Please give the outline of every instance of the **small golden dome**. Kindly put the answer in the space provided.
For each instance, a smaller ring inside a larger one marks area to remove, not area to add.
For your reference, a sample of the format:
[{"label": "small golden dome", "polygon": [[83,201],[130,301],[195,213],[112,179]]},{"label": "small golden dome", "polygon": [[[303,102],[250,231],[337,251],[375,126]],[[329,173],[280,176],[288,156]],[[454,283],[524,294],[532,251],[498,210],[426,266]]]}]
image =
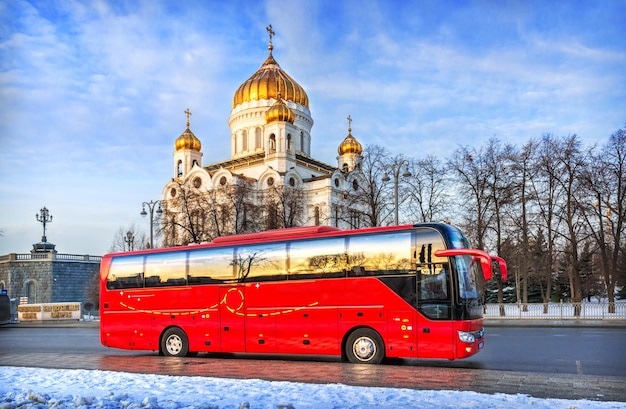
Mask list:
[{"label": "small golden dome", "polygon": [[200,141],[193,133],[189,128],[190,124],[189,120],[191,113],[188,108],[185,112],[186,116],[187,114],[186,130],[176,139],[174,144],[176,151],[184,149],[189,149],[194,150],[199,152],[202,146]]},{"label": "small golden dome", "polygon": [[351,135],[351,124],[352,120],[351,115],[347,117],[349,123],[348,134],[341,144],[339,145],[338,150],[339,155],[350,154],[361,154],[363,150],[362,145],[358,142],[356,138]]},{"label": "small golden dome", "polygon": [[279,122],[288,122],[292,124],[295,122],[295,116],[293,112],[283,101],[279,92],[279,96],[275,103],[270,107],[265,116],[266,123]]},{"label": "small golden dome", "polygon": [[338,151],[339,155],[342,155],[350,153],[361,154],[363,150],[362,146],[350,133],[339,146]]},{"label": "small golden dome", "polygon": [[266,99],[278,99],[279,89],[285,100],[294,102],[309,108],[309,103],[308,96],[302,87],[285,72],[280,67],[272,55],[272,46],[270,43],[269,50],[269,56],[258,70],[246,81],[238,88],[234,95],[232,106],[233,108],[242,103],[250,101],[256,101]]},{"label": "small golden dome", "polygon": [[189,149],[197,151],[201,151],[201,142],[193,133],[188,127],[176,140],[174,144],[176,151],[183,149]]}]

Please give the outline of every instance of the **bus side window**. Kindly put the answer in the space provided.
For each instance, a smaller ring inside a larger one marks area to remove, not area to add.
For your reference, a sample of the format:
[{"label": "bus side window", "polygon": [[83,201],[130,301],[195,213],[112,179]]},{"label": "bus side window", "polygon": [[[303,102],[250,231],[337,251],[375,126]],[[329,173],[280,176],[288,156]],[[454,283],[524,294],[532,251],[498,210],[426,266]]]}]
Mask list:
[{"label": "bus side window", "polygon": [[449,275],[444,267],[440,265],[436,265],[434,271],[430,269],[421,270],[418,275],[419,299],[422,300],[449,300]]},{"label": "bus side window", "polygon": [[235,267],[237,278],[240,282],[251,281],[287,280],[286,263],[286,243],[268,243],[257,245],[241,246],[236,249],[236,254],[232,265]]},{"label": "bus side window", "polygon": [[144,267],[143,262],[143,256],[123,256],[112,259],[107,278],[107,289],[118,289],[141,288],[144,286],[143,279],[143,271]]},{"label": "bus side window", "polygon": [[174,251],[174,252],[150,254],[146,256],[145,267],[145,287],[151,287],[186,285],[186,252]]},{"label": "bus side window", "polygon": [[289,243],[288,250],[289,254],[288,263],[288,279],[308,279],[344,277],[346,268],[345,240],[342,236],[341,238],[331,238],[307,240],[300,240]]},{"label": "bus side window", "polygon": [[395,233],[373,234],[349,237],[348,254],[349,267],[348,272],[349,276],[386,275],[402,275],[411,273],[411,247],[412,240],[410,232],[393,232]]},{"label": "bus side window", "polygon": [[437,250],[446,248],[442,236],[436,230],[428,228],[416,229],[416,241],[415,245],[416,251],[417,288],[418,310],[425,316],[430,319],[437,320],[446,320],[451,318],[451,278],[448,259],[444,257],[437,257],[434,255]]},{"label": "bus side window", "polygon": [[188,260],[188,283],[191,285],[220,283],[235,282],[235,277],[233,265],[233,248],[209,248],[209,249],[190,250]]}]

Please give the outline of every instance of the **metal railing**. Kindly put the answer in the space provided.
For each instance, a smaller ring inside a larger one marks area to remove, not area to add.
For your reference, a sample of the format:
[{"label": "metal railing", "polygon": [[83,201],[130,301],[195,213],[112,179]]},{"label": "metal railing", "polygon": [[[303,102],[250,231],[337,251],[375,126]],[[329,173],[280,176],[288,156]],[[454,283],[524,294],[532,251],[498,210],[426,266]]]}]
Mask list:
[{"label": "metal railing", "polygon": [[3,263],[17,261],[39,261],[43,260],[64,261],[96,262],[100,262],[102,257],[100,256],[84,255],[68,254],[52,252],[46,252],[44,253],[8,253],[10,254],[0,256],[0,263]]},{"label": "metal railing", "polygon": [[[574,320],[626,320],[626,302],[615,302],[613,310],[608,302],[600,302],[566,303],[563,302],[559,303],[548,303],[546,310],[544,304],[526,304],[528,309],[524,311],[523,304],[502,304],[504,315],[501,314],[501,304],[487,304],[484,319],[532,319],[565,320],[569,319]],[[579,314],[575,314],[578,308]]]}]

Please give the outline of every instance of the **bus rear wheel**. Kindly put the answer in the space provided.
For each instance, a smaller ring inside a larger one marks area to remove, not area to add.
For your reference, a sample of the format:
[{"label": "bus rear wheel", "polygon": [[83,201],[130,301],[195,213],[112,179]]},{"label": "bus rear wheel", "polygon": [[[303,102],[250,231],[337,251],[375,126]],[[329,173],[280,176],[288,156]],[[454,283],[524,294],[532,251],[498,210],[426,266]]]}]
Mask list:
[{"label": "bus rear wheel", "polygon": [[183,357],[187,355],[189,351],[189,344],[188,339],[185,333],[182,329],[175,327],[168,329],[164,334],[161,340],[161,349],[162,353],[166,356]]},{"label": "bus rear wheel", "polygon": [[382,362],[384,355],[384,344],[379,334],[374,330],[366,328],[360,328],[351,333],[347,340],[345,348],[345,353],[348,360],[353,363],[376,364]]}]

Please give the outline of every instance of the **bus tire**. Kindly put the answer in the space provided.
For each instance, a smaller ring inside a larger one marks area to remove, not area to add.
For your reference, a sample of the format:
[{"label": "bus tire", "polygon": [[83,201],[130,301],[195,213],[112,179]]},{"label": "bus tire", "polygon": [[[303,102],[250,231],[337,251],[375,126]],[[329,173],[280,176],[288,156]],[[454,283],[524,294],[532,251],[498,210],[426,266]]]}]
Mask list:
[{"label": "bus tire", "polygon": [[189,341],[184,331],[177,327],[173,327],[166,330],[161,340],[161,351],[165,356],[184,357],[189,353]]},{"label": "bus tire", "polygon": [[385,353],[383,340],[377,332],[368,328],[359,328],[354,331],[348,336],[345,348],[345,353],[347,358],[351,363],[374,364],[380,363],[384,358]]}]

